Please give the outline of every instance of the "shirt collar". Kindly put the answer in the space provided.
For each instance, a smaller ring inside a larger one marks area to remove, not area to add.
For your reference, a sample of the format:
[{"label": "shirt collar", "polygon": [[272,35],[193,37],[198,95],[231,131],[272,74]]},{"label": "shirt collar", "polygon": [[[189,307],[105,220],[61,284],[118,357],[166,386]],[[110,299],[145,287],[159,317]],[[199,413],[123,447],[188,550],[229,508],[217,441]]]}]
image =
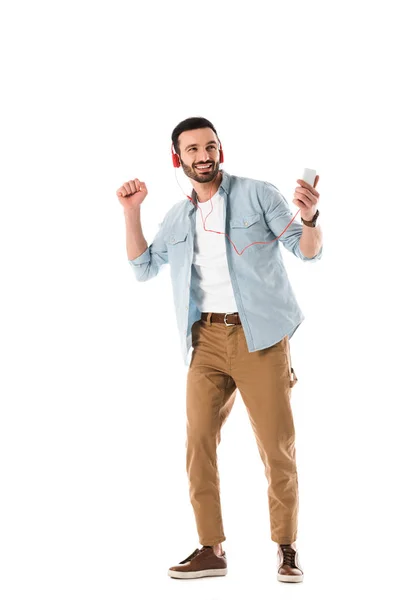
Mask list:
[{"label": "shirt collar", "polygon": [[[228,195],[230,190],[231,180],[231,175],[223,169],[220,169],[222,173],[222,179],[218,191],[222,188],[224,192]],[[198,199],[196,191],[195,191],[193,187],[192,191],[191,196],[193,200],[196,204],[196,207],[190,202],[189,214],[194,211],[197,206]]]}]

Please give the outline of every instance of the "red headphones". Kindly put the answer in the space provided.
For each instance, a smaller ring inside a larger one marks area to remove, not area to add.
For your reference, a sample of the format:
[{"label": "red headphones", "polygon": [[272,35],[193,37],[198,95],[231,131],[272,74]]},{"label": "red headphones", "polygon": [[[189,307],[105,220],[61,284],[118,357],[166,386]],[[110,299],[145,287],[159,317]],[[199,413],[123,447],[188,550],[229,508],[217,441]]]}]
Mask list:
[{"label": "red headphones", "polygon": [[[179,156],[174,150],[173,144],[172,142],[171,147],[173,166],[178,169],[181,165]],[[219,163],[223,163],[224,162],[224,158],[223,153],[222,144],[220,144],[220,158]]]}]

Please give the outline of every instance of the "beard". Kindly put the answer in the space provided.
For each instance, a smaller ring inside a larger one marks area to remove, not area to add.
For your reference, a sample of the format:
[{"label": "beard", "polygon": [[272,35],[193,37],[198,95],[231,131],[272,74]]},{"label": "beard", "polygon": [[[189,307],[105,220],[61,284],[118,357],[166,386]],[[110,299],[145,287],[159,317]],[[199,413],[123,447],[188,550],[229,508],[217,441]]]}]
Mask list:
[{"label": "beard", "polygon": [[[202,173],[196,169],[195,165],[191,166],[184,164],[181,158],[182,168],[187,177],[197,182],[201,183],[205,183],[212,182],[218,174],[219,172],[220,163],[218,161],[215,163],[211,161],[211,170],[206,173]],[[197,163],[200,165],[205,163]]]}]

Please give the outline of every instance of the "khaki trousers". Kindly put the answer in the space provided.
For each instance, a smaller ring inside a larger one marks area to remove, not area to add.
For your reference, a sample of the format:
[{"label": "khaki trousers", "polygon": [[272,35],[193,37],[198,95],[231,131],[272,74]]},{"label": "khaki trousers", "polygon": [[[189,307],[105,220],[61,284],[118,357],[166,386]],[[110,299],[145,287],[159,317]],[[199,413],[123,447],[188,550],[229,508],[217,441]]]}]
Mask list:
[{"label": "khaki trousers", "polygon": [[219,477],[217,463],[217,447],[221,439],[221,428],[231,411],[238,388],[246,406],[268,482],[268,493],[271,539],[280,544],[289,544],[296,541],[298,520],[298,482],[296,465],[295,430],[290,402],[291,390],[297,379],[291,364],[289,340],[287,335],[272,347],[249,353],[242,325],[228,325],[209,321],[212,313],[208,313],[207,321],[201,320],[194,322],[192,329],[193,353],[188,371],[186,403],[187,417],[186,466],[189,483],[190,500],[194,511],[200,545],[215,545],[225,540],[220,501]]}]

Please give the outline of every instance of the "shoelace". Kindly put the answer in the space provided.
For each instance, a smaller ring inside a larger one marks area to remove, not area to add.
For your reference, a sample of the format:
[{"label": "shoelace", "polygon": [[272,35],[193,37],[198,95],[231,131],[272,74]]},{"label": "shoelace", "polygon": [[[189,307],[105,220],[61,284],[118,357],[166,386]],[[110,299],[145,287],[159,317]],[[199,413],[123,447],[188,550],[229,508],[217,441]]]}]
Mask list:
[{"label": "shoelace", "polygon": [[179,564],[183,564],[189,561],[196,556],[199,552],[199,551],[197,548],[194,552],[189,555],[189,556],[179,563]]},{"label": "shoelace", "polygon": [[295,559],[296,550],[294,549],[290,546],[281,545],[280,547],[281,547],[283,554],[283,564],[285,564],[293,568],[296,568]]},{"label": "shoelace", "polygon": [[181,564],[186,563],[206,549],[211,547],[212,549],[212,546],[204,546],[199,550],[197,547],[196,550],[185,559],[178,564]]}]

